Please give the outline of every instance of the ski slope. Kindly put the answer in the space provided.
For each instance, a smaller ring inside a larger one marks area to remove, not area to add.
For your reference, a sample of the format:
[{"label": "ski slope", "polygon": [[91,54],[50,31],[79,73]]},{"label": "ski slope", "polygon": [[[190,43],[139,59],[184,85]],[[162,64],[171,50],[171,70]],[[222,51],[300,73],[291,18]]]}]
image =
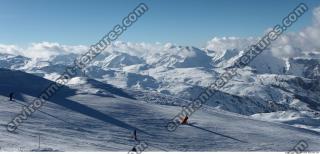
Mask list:
[{"label": "ski slope", "polygon": [[[47,151],[129,151],[135,144],[132,138],[133,129],[138,129],[137,138],[142,141],[146,142],[149,146],[145,151],[286,151],[290,150],[301,140],[306,141],[309,145],[307,150],[316,151],[320,151],[320,133],[305,129],[293,127],[285,124],[257,120],[244,116],[220,110],[205,106],[189,118],[191,125],[184,125],[179,127],[176,131],[172,132],[167,131],[166,126],[168,121],[183,109],[179,106],[163,105],[144,101],[136,99],[125,91],[94,80],[81,79],[81,84],[76,84],[77,82],[67,86],[59,92],[37,112],[20,126],[15,133],[11,133],[6,130],[6,124],[17,114],[22,110],[22,104],[29,104],[34,98],[34,87],[40,86],[34,83],[39,83],[52,82],[44,79],[38,82],[31,80],[38,78],[26,73],[9,71],[1,74],[0,87],[0,124],[4,127],[0,127],[1,138],[0,139],[0,146],[2,151],[32,151],[36,150]],[[10,102],[4,92],[11,82],[4,79],[20,82],[19,86],[11,86],[9,90],[14,90],[18,96],[16,102]],[[39,136],[40,134],[40,149],[38,149]]]}]

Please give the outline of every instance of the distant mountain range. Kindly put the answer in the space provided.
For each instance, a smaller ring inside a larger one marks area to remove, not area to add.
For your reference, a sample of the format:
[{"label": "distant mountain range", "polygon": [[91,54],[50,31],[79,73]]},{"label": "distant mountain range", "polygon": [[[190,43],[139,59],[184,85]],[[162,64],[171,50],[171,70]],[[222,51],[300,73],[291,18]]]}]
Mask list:
[{"label": "distant mountain range", "polygon": [[[267,49],[246,67],[238,71],[239,74],[224,87],[217,92],[207,103],[213,107],[245,115],[268,120],[285,122],[298,126],[302,125],[307,128],[320,131],[320,80],[320,52],[308,52],[299,56],[291,58],[283,58],[274,56],[271,51]],[[122,88],[147,92],[188,100],[193,100],[205,87],[210,85],[225,69],[233,64],[235,60],[243,54],[243,50],[237,49],[229,49],[219,52],[207,49],[202,49],[186,46],[176,46],[171,44],[167,44],[156,48],[114,48],[101,54],[83,71],[78,73],[78,76],[84,76]],[[52,80],[56,78],[63,72],[65,67],[73,64],[73,60],[80,55],[73,53],[56,55],[43,59],[39,58],[35,59],[25,57],[18,55],[0,54],[0,67],[15,70],[20,70],[30,73]]]}]

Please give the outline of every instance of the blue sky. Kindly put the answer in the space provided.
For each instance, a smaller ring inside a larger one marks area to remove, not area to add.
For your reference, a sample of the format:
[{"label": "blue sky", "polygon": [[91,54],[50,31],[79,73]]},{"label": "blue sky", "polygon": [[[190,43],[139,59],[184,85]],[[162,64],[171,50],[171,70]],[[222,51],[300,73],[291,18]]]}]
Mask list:
[{"label": "blue sky", "polygon": [[[153,42],[170,42],[182,45],[190,45],[201,47],[208,41],[214,37],[233,36],[239,37],[260,36],[269,28],[281,22],[282,18],[297,6],[302,1],[294,0],[270,0],[266,1],[258,0],[147,0],[143,1],[133,0],[27,0],[0,0],[0,44],[13,44],[23,46],[35,42],[47,41],[70,45],[89,45],[94,43],[117,24],[121,23],[121,20],[141,2],[143,2],[149,6],[149,11],[142,17],[118,39],[122,41],[155,43]],[[291,27],[289,31],[297,31],[306,26],[311,24],[312,20],[311,16],[313,8],[320,5],[320,0],[307,0],[303,2],[309,6],[310,10]]]}]

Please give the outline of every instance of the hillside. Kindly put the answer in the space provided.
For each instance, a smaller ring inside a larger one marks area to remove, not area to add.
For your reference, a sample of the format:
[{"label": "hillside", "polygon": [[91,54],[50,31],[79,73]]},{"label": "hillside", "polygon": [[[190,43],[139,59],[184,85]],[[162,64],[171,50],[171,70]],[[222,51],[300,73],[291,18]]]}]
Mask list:
[{"label": "hillside", "polygon": [[[195,126],[181,126],[176,131],[172,132],[167,131],[166,126],[167,122],[181,110],[180,104],[159,104],[156,102],[149,102],[143,101],[136,95],[137,93],[119,89],[91,79],[81,78],[75,78],[46,104],[29,119],[22,124],[15,133],[9,133],[6,129],[6,125],[22,108],[22,104],[27,104],[31,102],[39,91],[35,89],[50,83],[51,81],[25,73],[18,71],[1,70],[1,78],[0,82],[1,94],[0,98],[1,102],[0,106],[1,126],[1,149],[7,151],[30,151],[38,149],[38,140],[39,134],[41,142],[40,150],[45,151],[129,151],[135,143],[131,136],[133,129],[142,130],[138,132],[138,139],[146,142],[149,146],[146,151],[268,151],[289,151],[299,140],[305,140],[309,145],[308,150],[315,150],[319,151],[319,140],[320,134],[314,131],[293,127],[285,124],[255,120],[249,117],[227,112],[207,106],[196,112],[189,120]],[[15,92],[18,97],[16,102],[9,102],[4,90],[9,88]],[[153,95],[146,93],[138,93],[146,97],[150,97]]]}]

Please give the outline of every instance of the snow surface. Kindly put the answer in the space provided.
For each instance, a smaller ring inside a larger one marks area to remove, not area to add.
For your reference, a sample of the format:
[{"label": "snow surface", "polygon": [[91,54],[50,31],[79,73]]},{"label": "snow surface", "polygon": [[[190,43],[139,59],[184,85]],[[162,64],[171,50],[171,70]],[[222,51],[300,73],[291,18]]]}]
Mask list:
[{"label": "snow surface", "polygon": [[[161,96],[163,102],[168,102],[174,97],[154,93],[125,90],[91,79],[82,77],[72,79],[72,83],[62,89],[46,104],[30,118],[21,125],[15,133],[8,132],[5,126],[12,118],[22,110],[22,104],[29,104],[40,93],[40,89],[52,82],[43,78],[18,71],[1,70],[0,83],[0,98],[1,102],[0,113],[1,135],[0,146],[3,151],[123,151],[129,151],[135,144],[132,138],[133,128],[138,130],[137,137],[149,145],[146,151],[288,151],[301,140],[305,140],[309,145],[308,150],[315,151],[320,151],[320,133],[307,129],[295,127],[281,123],[258,120],[251,117],[237,114],[217,109],[206,105],[189,118],[193,126],[185,125],[181,126],[174,132],[167,131],[166,126],[167,122],[180,112],[184,103],[188,103],[188,100],[177,99],[178,104],[160,104],[158,100],[148,101],[142,98],[157,98]],[[8,91],[15,91],[17,101],[11,102],[7,98]],[[39,135],[41,140],[40,149],[38,149]],[[290,118],[294,115],[284,115]]]}]

